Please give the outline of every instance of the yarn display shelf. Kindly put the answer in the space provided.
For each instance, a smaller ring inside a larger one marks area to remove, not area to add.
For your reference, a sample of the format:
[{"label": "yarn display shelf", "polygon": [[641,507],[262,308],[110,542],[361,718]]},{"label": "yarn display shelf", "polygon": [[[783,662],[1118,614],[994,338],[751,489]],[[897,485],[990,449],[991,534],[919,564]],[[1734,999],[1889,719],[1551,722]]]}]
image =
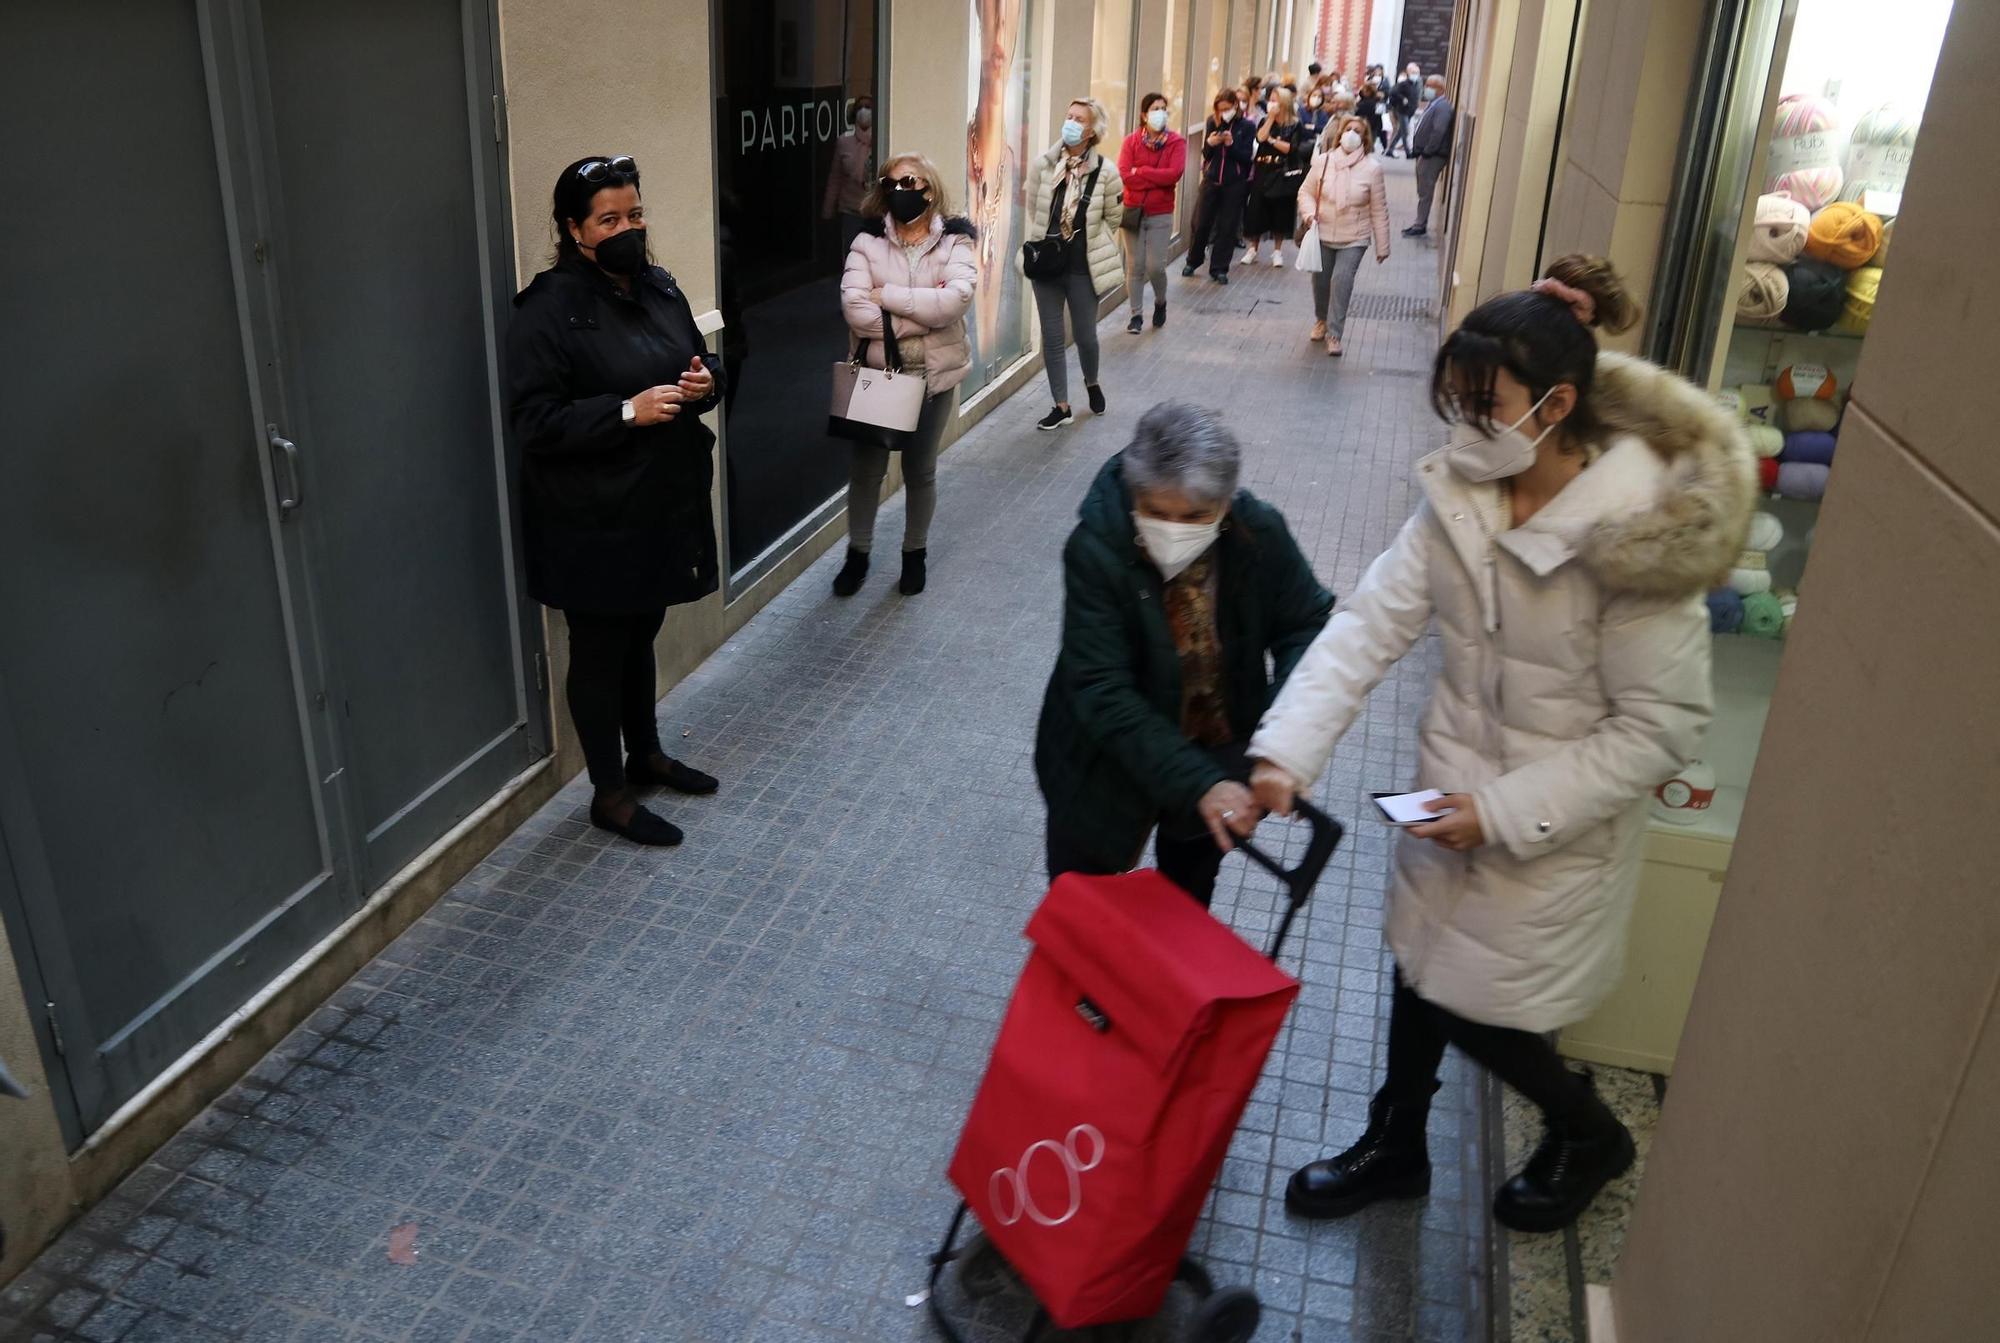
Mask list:
[{"label": "yarn display shelf", "polygon": [[1685,825],[1662,820],[1656,813],[1649,818],[1649,830],[1660,835],[1698,836],[1732,843],[1738,830],[1784,648],[1784,641],[1739,635],[1714,635],[1712,667],[1714,715],[1697,754],[1714,770],[1719,788],[1710,808]]}]

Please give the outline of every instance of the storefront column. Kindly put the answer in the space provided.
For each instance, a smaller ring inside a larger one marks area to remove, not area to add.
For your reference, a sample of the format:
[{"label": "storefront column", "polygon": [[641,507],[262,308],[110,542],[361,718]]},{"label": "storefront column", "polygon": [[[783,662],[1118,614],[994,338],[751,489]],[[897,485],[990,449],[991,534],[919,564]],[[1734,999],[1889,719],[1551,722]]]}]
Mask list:
[{"label": "storefront column", "polygon": [[[1993,1134],[2000,1131],[2000,914],[1986,822],[1999,789],[1994,752],[2000,737],[2000,469],[1983,388],[1990,364],[2000,257],[1976,222],[2000,213],[2000,182],[1976,170],[2000,135],[2000,101],[1959,96],[1925,123],[1899,217],[1894,268],[1880,289],[1806,579],[1815,600],[1789,642],[1747,810],[1610,1302],[1619,1343],[1677,1343],[1692,1339],[1953,1339],[1989,1336],[2000,1313],[2000,1277],[1992,1273]],[[1959,3],[1944,41],[1935,90],[1978,89],[2000,55],[2000,7]]]}]

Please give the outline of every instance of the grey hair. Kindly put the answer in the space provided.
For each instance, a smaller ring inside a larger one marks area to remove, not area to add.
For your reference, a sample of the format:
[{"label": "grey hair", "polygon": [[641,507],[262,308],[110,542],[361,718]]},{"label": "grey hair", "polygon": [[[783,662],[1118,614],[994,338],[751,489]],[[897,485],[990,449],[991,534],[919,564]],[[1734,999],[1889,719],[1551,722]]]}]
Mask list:
[{"label": "grey hair", "polygon": [[1198,504],[1219,505],[1228,503],[1236,492],[1241,470],[1241,448],[1216,411],[1183,402],[1158,403],[1143,415],[1122,457],[1128,488],[1135,494],[1161,489],[1180,491]]}]

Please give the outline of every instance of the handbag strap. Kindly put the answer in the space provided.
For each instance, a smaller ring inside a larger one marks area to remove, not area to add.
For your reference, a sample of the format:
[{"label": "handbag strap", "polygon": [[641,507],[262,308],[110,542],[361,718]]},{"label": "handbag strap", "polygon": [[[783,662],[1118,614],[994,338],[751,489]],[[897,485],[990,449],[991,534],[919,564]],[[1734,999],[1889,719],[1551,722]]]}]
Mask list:
[{"label": "handbag strap", "polygon": [[[1064,180],[1058,182],[1053,193],[1048,228],[1045,237],[1060,235],[1060,222],[1067,186],[1067,176],[1065,171]],[[1077,210],[1077,217],[1087,225],[1087,214],[1091,198],[1102,171],[1104,157],[1100,154],[1100,162],[1085,182]],[[1064,171],[1059,164],[1058,171]]]},{"label": "handbag strap", "polygon": [[[899,373],[906,372],[898,343],[894,335],[891,315],[885,310],[882,315],[884,337],[885,370]],[[866,351],[870,342],[868,338],[859,338],[851,361],[857,364],[865,363]]]}]

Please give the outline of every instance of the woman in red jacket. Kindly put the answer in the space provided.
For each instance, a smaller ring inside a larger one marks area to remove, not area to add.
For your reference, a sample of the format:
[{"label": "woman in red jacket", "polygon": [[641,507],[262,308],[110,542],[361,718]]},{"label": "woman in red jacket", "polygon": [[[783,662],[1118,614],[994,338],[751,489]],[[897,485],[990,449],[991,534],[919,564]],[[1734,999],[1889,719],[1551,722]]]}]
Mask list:
[{"label": "woman in red jacket", "polygon": [[1166,272],[1176,194],[1186,169],[1187,145],[1183,136],[1170,128],[1170,104],[1164,93],[1147,93],[1141,104],[1141,126],[1124,140],[1117,165],[1125,186],[1126,223],[1121,233],[1131,314],[1127,330],[1135,335],[1143,331],[1142,302],[1145,283],[1150,280],[1154,293],[1153,327],[1163,327],[1166,317]]}]

